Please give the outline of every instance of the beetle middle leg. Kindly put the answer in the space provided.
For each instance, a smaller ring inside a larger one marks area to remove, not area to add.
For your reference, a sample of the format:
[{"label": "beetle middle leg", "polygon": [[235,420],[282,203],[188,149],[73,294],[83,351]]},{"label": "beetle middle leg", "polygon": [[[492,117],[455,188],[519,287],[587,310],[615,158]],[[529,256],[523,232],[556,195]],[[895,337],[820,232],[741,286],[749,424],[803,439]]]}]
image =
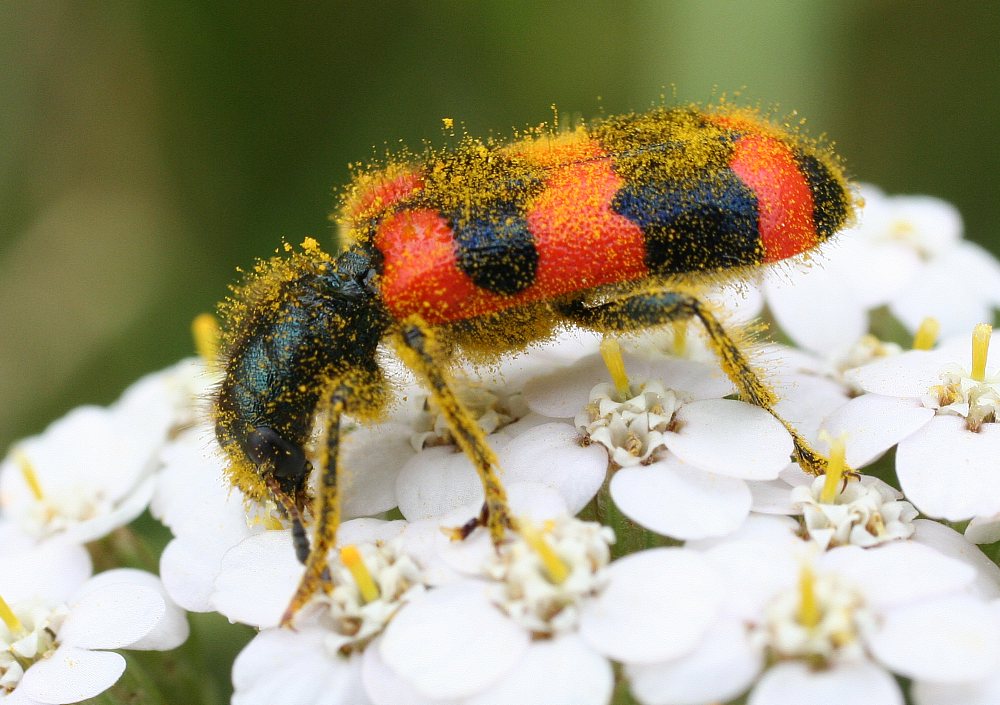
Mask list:
[{"label": "beetle middle leg", "polygon": [[423,322],[416,317],[411,317],[400,327],[398,348],[403,361],[427,383],[434,400],[443,415],[459,446],[474,464],[483,486],[485,501],[480,516],[468,522],[456,532],[459,537],[465,537],[478,526],[487,526],[494,544],[502,542],[506,528],[516,529],[508,504],[505,490],[496,472],[498,465],[495,454],[488,444],[483,430],[461,403],[448,381],[445,360],[435,349],[433,338]]},{"label": "beetle middle leg", "polygon": [[704,303],[692,295],[664,288],[651,288],[631,295],[592,305],[580,300],[574,300],[558,305],[557,310],[573,323],[600,331],[615,332],[629,332],[667,323],[697,318],[706,330],[711,346],[719,359],[722,369],[733,383],[744,400],[767,411],[781,423],[792,436],[798,463],[808,474],[819,475],[825,473],[829,460],[814,450],[806,439],[774,409],[778,399],[771,387],[760,377],[738,345]]},{"label": "beetle middle leg", "polygon": [[[349,385],[342,383],[333,387],[325,399],[324,408],[327,414],[324,427],[324,439],[319,466],[321,474],[319,488],[314,501],[313,513],[314,531],[312,543],[305,558],[305,570],[295,593],[281,620],[281,626],[289,626],[295,614],[329,578],[328,565],[329,554],[335,543],[337,530],[340,522],[340,495],[338,485],[338,456],[340,441],[340,421],[346,405],[353,392]],[[297,541],[296,549],[301,561],[302,542]]]}]

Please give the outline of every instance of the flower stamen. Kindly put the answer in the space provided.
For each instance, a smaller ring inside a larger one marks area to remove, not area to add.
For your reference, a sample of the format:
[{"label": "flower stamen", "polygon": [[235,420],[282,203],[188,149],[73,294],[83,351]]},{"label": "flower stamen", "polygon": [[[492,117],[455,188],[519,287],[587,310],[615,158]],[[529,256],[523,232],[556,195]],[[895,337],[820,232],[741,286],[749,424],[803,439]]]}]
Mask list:
[{"label": "flower stamen", "polygon": [[542,533],[528,521],[522,521],[519,528],[522,538],[541,559],[546,572],[551,582],[556,585],[562,584],[568,577],[570,573],[569,567],[557,554],[547,541]]},{"label": "flower stamen", "polygon": [[935,317],[926,317],[921,322],[914,336],[912,347],[915,350],[931,350],[936,343],[940,330],[940,323]]},{"label": "flower stamen", "polygon": [[808,629],[813,629],[818,626],[822,618],[816,594],[816,577],[810,565],[803,565],[800,572],[798,584],[799,590],[799,603],[796,618],[800,624]]},{"label": "flower stamen", "polygon": [[824,485],[819,498],[821,503],[834,503],[840,486],[844,478],[846,447],[845,443],[846,433],[835,439],[825,431],[821,431],[819,438],[829,444],[829,456]]},{"label": "flower stamen", "polygon": [[630,395],[630,387],[620,346],[617,340],[605,336],[600,343],[600,352],[603,360],[609,372],[617,392],[623,401],[628,399]]},{"label": "flower stamen", "polygon": [[220,335],[220,330],[218,322],[215,316],[209,313],[201,313],[192,320],[191,328],[196,350],[198,355],[210,370],[218,370],[218,354]]},{"label": "flower stamen", "polygon": [[35,499],[40,502],[44,500],[44,494],[36,472],[33,465],[28,457],[24,452],[18,451],[16,454],[16,460],[22,475],[26,483]]},{"label": "flower stamen", "polygon": [[23,625],[6,601],[0,595],[0,620],[2,620],[12,634],[21,634],[26,631]]},{"label": "flower stamen", "polygon": [[366,604],[377,600],[380,596],[380,591],[355,545],[347,545],[340,550],[340,558],[342,563],[350,572],[357,586],[362,599]]},{"label": "flower stamen", "polygon": [[986,377],[986,366],[988,351],[992,330],[992,325],[985,323],[980,323],[975,326],[972,339],[972,363],[971,378],[977,382],[984,382]]}]

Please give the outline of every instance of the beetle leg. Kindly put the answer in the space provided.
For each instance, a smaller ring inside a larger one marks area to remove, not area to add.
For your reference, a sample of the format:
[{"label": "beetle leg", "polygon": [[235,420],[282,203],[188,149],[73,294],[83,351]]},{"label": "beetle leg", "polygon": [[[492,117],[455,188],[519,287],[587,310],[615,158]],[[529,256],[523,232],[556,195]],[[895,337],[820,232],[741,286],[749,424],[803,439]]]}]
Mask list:
[{"label": "beetle leg", "polygon": [[483,486],[485,499],[483,510],[478,518],[469,522],[453,533],[458,538],[464,538],[479,525],[487,526],[494,544],[499,545],[503,539],[506,528],[516,529],[507,501],[506,492],[496,472],[497,462],[496,456],[488,444],[482,429],[461,403],[449,383],[443,358],[435,349],[433,336],[420,319],[411,316],[400,328],[398,350],[405,364],[426,381],[435,402],[443,415],[458,444],[475,466]]},{"label": "beetle leg", "polygon": [[710,343],[720,362],[722,369],[733,383],[744,400],[765,410],[777,419],[792,436],[797,461],[805,472],[815,475],[824,474],[828,463],[826,458],[814,450],[806,439],[774,409],[777,397],[772,389],[755,370],[734,339],[730,336],[704,303],[689,294],[661,288],[653,288],[632,295],[589,306],[583,300],[574,300],[558,306],[559,312],[571,321],[581,326],[607,332],[628,332],[676,321],[697,318],[706,330]]},{"label": "beetle leg", "polygon": [[301,500],[297,501],[290,495],[282,489],[277,479],[272,475],[268,475],[265,482],[275,501],[280,508],[285,517],[291,521],[292,539],[297,558],[301,563],[306,564],[310,550],[310,546],[301,511]]},{"label": "beetle leg", "polygon": [[[340,419],[352,391],[348,385],[342,383],[331,389],[323,406],[327,414],[324,427],[324,443],[319,467],[321,474],[319,488],[315,498],[313,511],[314,531],[312,544],[307,553],[304,572],[297,589],[281,620],[281,626],[289,626],[296,612],[301,609],[325,581],[329,582],[328,562],[329,554],[335,543],[337,530],[340,522],[340,498],[338,486],[338,454],[340,439]],[[301,546],[296,545],[297,555]]]}]

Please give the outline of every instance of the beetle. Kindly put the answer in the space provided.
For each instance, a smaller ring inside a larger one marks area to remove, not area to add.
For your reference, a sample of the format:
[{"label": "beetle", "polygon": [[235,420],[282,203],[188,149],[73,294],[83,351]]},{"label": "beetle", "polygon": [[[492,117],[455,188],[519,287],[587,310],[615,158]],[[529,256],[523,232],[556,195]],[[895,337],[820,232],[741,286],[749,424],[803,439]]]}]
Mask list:
[{"label": "beetle", "polygon": [[[551,336],[559,327],[578,326],[611,335],[691,319],[699,319],[722,366],[743,399],[778,417],[793,437],[796,459],[809,473],[822,474],[827,462],[775,409],[776,395],[751,366],[740,346],[695,293],[704,283],[744,276],[768,264],[813,251],[852,219],[855,204],[841,164],[831,150],[750,110],[689,106],[607,117],[559,134],[538,130],[508,142],[462,138],[455,146],[360,175],[347,190],[340,213],[344,249],[334,258],[312,240],[257,264],[219,308],[225,325],[221,350],[225,376],[213,399],[217,437],[228,458],[230,479],[250,500],[273,500],[290,521],[296,554],[306,568],[282,622],[286,625],[328,577],[326,565],[339,522],[338,451],[343,414],[365,421],[377,420],[391,403],[392,392],[376,355],[380,344],[389,340],[404,363],[422,379],[460,446],[476,467],[486,496],[482,512],[458,531],[463,536],[484,525],[497,545],[516,524],[483,432],[457,398],[448,368],[458,359],[491,360]],[[306,450],[317,421],[322,423],[315,500],[306,486],[313,469]],[[311,502],[313,536],[305,531]]]}]

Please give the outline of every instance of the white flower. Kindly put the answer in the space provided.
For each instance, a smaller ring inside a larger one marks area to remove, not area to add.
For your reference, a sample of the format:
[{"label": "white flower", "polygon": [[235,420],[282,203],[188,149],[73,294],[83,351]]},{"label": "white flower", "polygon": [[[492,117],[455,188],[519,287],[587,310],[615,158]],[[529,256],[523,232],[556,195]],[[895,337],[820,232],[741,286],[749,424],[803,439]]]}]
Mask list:
[{"label": "white flower", "polygon": [[856,482],[848,482],[839,488],[835,487],[832,496],[827,497],[828,477],[816,477],[809,486],[797,486],[791,490],[791,502],[802,507],[805,534],[824,549],[841,545],[853,545],[865,548],[889,541],[909,538],[916,531],[913,522],[918,513],[910,503],[902,500],[902,494],[879,479],[865,476]]},{"label": "white flower", "polygon": [[733,699],[750,687],[748,703],[778,705],[806,702],[899,705],[904,701],[892,674],[938,682],[961,683],[994,673],[1000,654],[1000,634],[990,622],[988,603],[971,591],[977,574],[972,567],[918,543],[899,541],[868,549],[845,545],[811,557],[805,545],[784,528],[785,520],[769,519],[770,531],[760,527],[742,539],[713,541],[703,554],[719,573],[727,594],[706,637],[689,653],[673,659],[624,659],[634,695],[645,705],[675,705]]},{"label": "white flower", "polygon": [[96,696],[113,685],[125,669],[125,658],[108,649],[172,649],[184,642],[188,634],[187,618],[166,596],[156,576],[141,571],[117,568],[89,579],[65,602],[40,596],[30,597],[24,595],[0,606],[0,693],[8,693],[2,702],[26,705],[71,703]]},{"label": "white flower", "polygon": [[25,533],[39,538],[60,535],[81,543],[100,538],[119,526],[127,524],[144,510],[152,495],[156,452],[162,440],[157,433],[136,433],[123,416],[110,409],[95,407],[80,407],[54,423],[42,434],[19,442],[0,466],[0,506],[7,520],[18,526]]},{"label": "white flower", "polygon": [[613,465],[620,467],[611,478],[610,491],[618,507],[633,520],[658,533],[686,539],[727,533],[739,526],[750,510],[751,497],[746,480],[774,478],[788,463],[792,448],[791,438],[779,422],[759,408],[737,401],[717,398],[732,393],[732,384],[713,366],[682,359],[661,357],[651,358],[625,356],[626,368],[632,378],[628,398],[622,398],[612,384],[599,381],[608,374],[599,357],[592,356],[526,385],[525,394],[532,409],[555,416],[574,415],[578,433],[557,435],[558,425],[546,426],[550,447],[559,449],[566,458],[556,468],[572,465],[573,471],[595,475],[600,469],[596,462],[577,459],[580,434],[593,446],[604,446]]},{"label": "white flower", "polygon": [[991,309],[1000,306],[1000,265],[987,251],[962,239],[962,219],[954,207],[939,199],[923,196],[886,196],[874,187],[864,186],[861,192],[864,202],[858,225],[840,234],[837,239],[823,250],[821,260],[809,270],[773,268],[766,278],[764,287],[768,305],[783,330],[800,345],[816,352],[840,351],[845,341],[857,340],[867,329],[867,311],[884,304],[913,333],[924,318],[932,316],[941,320],[943,336],[958,334],[980,321],[991,319]]},{"label": "white flower", "polygon": [[[1000,512],[1000,473],[994,472],[1000,452],[1000,425],[996,422],[1000,405],[1000,358],[995,349],[987,356],[990,337],[980,327],[973,344],[973,364],[967,367],[969,339],[947,341],[934,351],[914,350],[849,371],[849,376],[870,394],[854,399],[829,419],[830,431],[848,433],[848,462],[876,457],[897,442],[896,469],[903,492],[916,507],[929,516],[958,521],[978,516],[989,517]],[[851,459],[852,451],[864,457]]]},{"label": "white flower", "polygon": [[249,538],[227,554],[212,599],[222,613],[234,619],[266,628],[239,654],[233,668],[234,703],[238,705],[271,704],[278,692],[283,705],[312,705],[317,702],[348,705],[371,702],[362,679],[362,664],[372,658],[381,634],[400,609],[425,591],[421,569],[405,551],[399,535],[405,522],[385,522],[359,518],[343,525],[338,533],[341,548],[329,565],[333,581],[331,591],[318,594],[296,616],[294,631],[275,628],[298,583],[302,568],[295,561],[286,532],[269,532]]}]

